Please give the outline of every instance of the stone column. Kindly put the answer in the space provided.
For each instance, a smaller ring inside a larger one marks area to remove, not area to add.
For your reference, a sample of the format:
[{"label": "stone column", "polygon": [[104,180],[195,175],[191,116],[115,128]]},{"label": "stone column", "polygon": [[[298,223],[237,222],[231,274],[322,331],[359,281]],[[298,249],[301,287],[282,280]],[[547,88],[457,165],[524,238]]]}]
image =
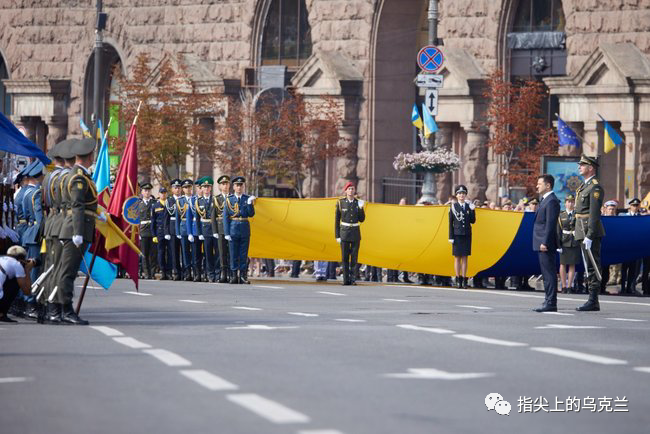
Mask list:
[{"label": "stone column", "polygon": [[625,149],[623,150],[625,159],[624,163],[623,184],[623,194],[627,200],[637,196],[638,188],[637,181],[635,175],[635,171],[638,166],[639,155],[638,154],[638,146],[640,134],[638,129],[633,122],[621,123],[621,131],[624,135],[624,143]]},{"label": "stone column", "polygon": [[487,152],[488,130],[479,125],[473,123],[471,124],[463,124],[462,127],[467,133],[467,141],[462,147],[461,157],[462,171],[465,183],[468,189],[468,199],[474,199],[485,200],[487,187],[487,165],[488,167]]},{"label": "stone column", "polygon": [[598,155],[598,126],[597,122],[585,122],[584,125],[583,136],[584,140],[582,145],[583,153],[589,156],[594,156]]},{"label": "stone column", "polygon": [[488,149],[488,162],[486,172],[487,184],[487,188],[485,193],[486,199],[498,203],[499,179],[499,167],[498,156],[493,149]]},{"label": "stone column", "polygon": [[[563,156],[580,156],[581,152],[581,146],[573,146],[565,145],[558,147],[558,155]],[[584,137],[584,133],[583,128],[581,122],[566,122],[569,127],[580,137]]]},{"label": "stone column", "polygon": [[[439,203],[444,204],[452,193],[453,186],[452,185],[452,172],[447,172],[449,173],[440,174],[435,177],[436,187],[436,196]],[[441,123],[437,125],[439,128],[435,136],[435,144],[436,148],[452,149],[453,145],[453,126],[448,123]]]},{"label": "stone column", "polygon": [[639,139],[637,148],[638,150],[638,162],[636,176],[636,180],[640,194],[642,200],[649,191],[650,193],[650,122],[641,122],[639,129]]},{"label": "stone column", "polygon": [[48,128],[48,132],[46,140],[45,149],[45,153],[52,149],[54,145],[65,139],[67,135],[67,116],[53,116],[46,119],[46,123]]},{"label": "stone column", "polygon": [[[348,155],[336,159],[336,166],[335,175],[336,179],[333,180],[334,188],[334,194],[338,195],[345,184],[349,181],[357,183],[358,181],[357,169],[358,157],[357,153],[358,149],[358,140],[359,120],[344,120],[339,130],[340,139],[343,143],[348,145]],[[360,195],[366,198],[368,193],[364,185],[358,183],[357,190]]]}]

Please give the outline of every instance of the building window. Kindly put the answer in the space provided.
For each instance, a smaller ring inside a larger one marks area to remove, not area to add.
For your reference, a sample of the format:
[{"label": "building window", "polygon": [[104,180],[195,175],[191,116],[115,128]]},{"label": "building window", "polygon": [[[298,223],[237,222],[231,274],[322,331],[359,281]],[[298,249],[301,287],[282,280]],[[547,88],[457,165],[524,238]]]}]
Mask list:
[{"label": "building window", "polygon": [[268,12],[263,32],[262,47],[262,65],[285,65],[289,67],[299,67],[311,54],[312,49],[311,36],[311,29],[308,21],[305,0],[273,0]]},{"label": "building window", "polygon": [[518,7],[513,27],[513,32],[531,32],[564,31],[565,21],[561,0],[521,0]]}]

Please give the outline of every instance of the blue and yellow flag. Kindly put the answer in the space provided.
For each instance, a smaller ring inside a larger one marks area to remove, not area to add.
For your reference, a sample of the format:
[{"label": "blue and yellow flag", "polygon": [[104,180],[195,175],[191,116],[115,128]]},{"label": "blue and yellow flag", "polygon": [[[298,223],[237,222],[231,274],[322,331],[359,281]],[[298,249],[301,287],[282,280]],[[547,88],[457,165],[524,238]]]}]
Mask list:
[{"label": "blue and yellow flag", "polygon": [[423,128],[423,123],[416,105],[414,103],[411,116],[411,120],[413,125],[420,130]]},{"label": "blue and yellow flag", "polygon": [[424,103],[423,102],[422,109],[423,107],[424,129],[424,137],[426,138],[437,131],[439,130],[436,123],[432,116],[429,113]]},{"label": "blue and yellow flag", "polygon": [[597,115],[603,120],[604,124],[604,152],[607,153],[614,149],[619,145],[623,143],[623,141],[621,137],[611,125],[599,114]]}]

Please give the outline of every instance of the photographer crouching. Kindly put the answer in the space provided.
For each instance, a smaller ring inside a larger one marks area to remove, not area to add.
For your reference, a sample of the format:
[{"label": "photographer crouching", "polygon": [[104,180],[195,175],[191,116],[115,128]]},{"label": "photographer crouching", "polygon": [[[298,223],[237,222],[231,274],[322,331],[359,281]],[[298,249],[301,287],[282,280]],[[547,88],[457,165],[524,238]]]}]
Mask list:
[{"label": "photographer crouching", "polygon": [[10,323],[17,322],[6,315],[20,289],[27,296],[31,295],[30,289],[32,284],[30,274],[32,268],[39,265],[40,261],[36,259],[28,259],[26,250],[20,246],[16,245],[8,248],[6,256],[0,256],[0,322]]}]

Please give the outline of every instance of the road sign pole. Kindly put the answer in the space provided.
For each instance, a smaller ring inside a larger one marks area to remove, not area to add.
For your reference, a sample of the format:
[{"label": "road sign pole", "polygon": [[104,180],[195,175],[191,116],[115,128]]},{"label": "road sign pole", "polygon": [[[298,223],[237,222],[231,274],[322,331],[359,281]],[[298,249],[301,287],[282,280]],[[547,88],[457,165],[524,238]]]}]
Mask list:
[{"label": "road sign pole", "polygon": [[[437,45],[437,31],[438,9],[438,0],[429,0],[428,21],[429,21],[428,38],[428,45]],[[429,172],[425,172],[424,176],[424,180],[422,188],[422,196],[420,200],[436,204],[438,203],[436,195],[437,193],[434,173]],[[431,151],[435,148],[435,133],[433,133],[424,141],[423,145],[426,150]]]}]

